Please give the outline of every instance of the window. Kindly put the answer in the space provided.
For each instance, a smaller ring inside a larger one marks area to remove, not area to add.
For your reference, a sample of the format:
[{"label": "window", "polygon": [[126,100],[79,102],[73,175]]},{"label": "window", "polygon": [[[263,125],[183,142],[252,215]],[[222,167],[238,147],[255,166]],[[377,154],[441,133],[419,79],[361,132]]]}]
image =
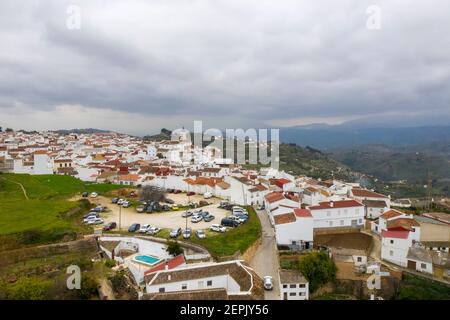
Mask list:
[{"label": "window", "polygon": [[426,264],[425,263],[421,263],[421,267],[422,269],[426,269]]},{"label": "window", "polygon": [[187,288],[187,284],[182,284],[181,288],[182,290],[186,290]]},{"label": "window", "polygon": [[283,284],[283,288],[287,288],[289,286],[287,284]]},{"label": "window", "polygon": [[212,280],[208,280],[207,282],[207,286],[212,286]]},{"label": "window", "polygon": [[362,219],[359,219],[359,224],[362,224]]},{"label": "window", "polygon": [[393,256],[393,250],[390,250],[389,253],[390,256]]},{"label": "window", "polygon": [[299,284],[299,288],[304,288],[307,286],[304,284]]},{"label": "window", "polygon": [[394,242],[394,240],[390,240],[390,244],[393,244]]},{"label": "window", "polygon": [[362,262],[362,257],[357,257],[357,262]]},{"label": "window", "polygon": [[290,291],[289,296],[296,296],[296,292],[291,292]]},{"label": "window", "polygon": [[307,294],[304,292],[299,292],[299,296],[304,296]]},{"label": "window", "polygon": [[344,224],[344,220],[340,220],[340,225],[343,226]]},{"label": "window", "polygon": [[290,284],[290,288],[296,288],[296,284]]},{"label": "window", "polygon": [[166,288],[163,287],[159,288],[159,292],[162,293],[166,292],[165,291],[165,289]]}]

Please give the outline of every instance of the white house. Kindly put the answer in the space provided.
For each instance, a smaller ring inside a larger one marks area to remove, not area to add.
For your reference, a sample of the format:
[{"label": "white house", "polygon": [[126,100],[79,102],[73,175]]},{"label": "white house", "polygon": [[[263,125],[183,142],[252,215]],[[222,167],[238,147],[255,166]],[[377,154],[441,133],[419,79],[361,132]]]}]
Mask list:
[{"label": "white house", "polygon": [[359,201],[361,202],[365,200],[376,200],[374,201],[380,200],[385,201],[386,204],[389,210],[390,206],[390,199],[389,197],[382,194],[380,194],[370,190],[355,187],[350,190],[349,191],[349,197]]},{"label": "white house", "polygon": [[209,291],[220,290],[225,291],[227,296],[236,297],[252,297],[257,288],[262,286],[262,281],[252,269],[239,260],[218,263],[204,263],[190,264],[171,270],[160,270],[146,275],[145,279],[146,289],[146,293],[152,297],[169,294],[182,294],[186,292],[194,293],[207,290]]},{"label": "white house", "polygon": [[366,218],[371,219],[376,219],[389,209],[385,201],[383,200],[363,200],[363,203],[365,207],[365,214]]},{"label": "white house", "polygon": [[282,214],[274,215],[273,217],[277,244],[281,246],[288,246],[293,248],[297,248],[301,250],[305,249],[309,249],[313,247],[313,232],[314,222],[311,213],[308,209],[303,209],[298,208],[294,209],[289,209],[289,212]]},{"label": "white house", "polygon": [[344,227],[363,228],[365,219],[364,220],[365,213],[363,204],[355,200],[343,200],[339,201],[320,202],[319,205],[308,207],[314,219],[314,228],[335,228]]},{"label": "white house", "polygon": [[283,300],[309,300],[309,283],[303,275],[299,271],[293,270],[279,270],[280,295]]},{"label": "white house", "polygon": [[400,266],[407,267],[407,259],[408,251],[412,244],[412,239],[410,235],[410,231],[406,230],[385,230],[381,232],[381,259],[391,262]]}]

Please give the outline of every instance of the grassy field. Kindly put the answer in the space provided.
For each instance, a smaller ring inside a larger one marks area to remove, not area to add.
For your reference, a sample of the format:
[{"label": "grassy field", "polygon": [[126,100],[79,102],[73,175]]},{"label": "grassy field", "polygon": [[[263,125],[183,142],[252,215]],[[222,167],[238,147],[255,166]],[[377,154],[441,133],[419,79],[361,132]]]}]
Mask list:
[{"label": "grassy field", "polygon": [[206,239],[199,239],[195,236],[191,237],[191,242],[198,244],[204,247],[215,257],[232,255],[238,250],[243,254],[261,235],[261,224],[253,208],[251,207],[247,207],[247,211],[249,212],[249,218],[246,223],[236,228],[228,229],[225,233],[213,235],[209,232]]},{"label": "grassy field", "polygon": [[[81,232],[86,228],[80,225],[80,215],[89,209],[86,202],[69,201],[69,199],[85,191],[90,192],[96,191],[100,194],[104,194],[121,187],[116,185],[89,184],[69,176],[53,175],[0,174],[0,236],[11,235],[21,238],[24,232],[33,231],[35,235],[39,232],[43,237],[43,233],[49,233],[45,238],[51,240],[66,233]],[[19,183],[23,186],[26,192],[26,197]],[[68,214],[72,211],[73,215]]]},{"label": "grassy field", "polygon": [[429,280],[424,278],[411,275],[405,273],[395,298],[397,300],[450,300],[450,285],[445,285],[445,284]]}]

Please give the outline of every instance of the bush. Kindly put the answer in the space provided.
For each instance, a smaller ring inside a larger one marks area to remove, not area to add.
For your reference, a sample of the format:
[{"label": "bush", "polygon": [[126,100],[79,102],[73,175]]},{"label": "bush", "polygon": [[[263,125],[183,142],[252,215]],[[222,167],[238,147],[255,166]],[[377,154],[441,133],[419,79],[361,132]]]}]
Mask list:
[{"label": "bush", "polygon": [[119,291],[121,288],[125,287],[126,283],[125,282],[125,277],[124,279],[125,272],[122,270],[117,272],[112,276],[109,279],[111,282],[112,287],[115,292]]},{"label": "bush", "polygon": [[104,263],[106,267],[111,268],[115,267],[116,265],[116,261],[112,259],[107,259]]},{"label": "bush", "polygon": [[4,283],[3,288],[6,298],[12,300],[42,300],[47,298],[47,291],[51,285],[51,281],[47,280],[42,280],[38,278],[34,277],[21,277],[18,281],[10,285]]},{"label": "bush", "polygon": [[310,291],[313,292],[317,289],[322,285],[335,280],[337,270],[336,266],[333,261],[325,251],[315,252],[309,253],[301,257],[299,265],[299,269],[308,280],[309,284]]},{"label": "bush", "polygon": [[89,299],[98,294],[98,286],[96,280],[89,276],[85,275],[83,275],[81,280],[80,289],[79,291],[78,289],[78,294],[80,299]]},{"label": "bush", "polygon": [[166,250],[170,255],[175,256],[179,255],[179,254],[183,253],[183,250],[181,246],[176,240],[174,241],[170,240],[172,241],[168,241],[167,249]]}]

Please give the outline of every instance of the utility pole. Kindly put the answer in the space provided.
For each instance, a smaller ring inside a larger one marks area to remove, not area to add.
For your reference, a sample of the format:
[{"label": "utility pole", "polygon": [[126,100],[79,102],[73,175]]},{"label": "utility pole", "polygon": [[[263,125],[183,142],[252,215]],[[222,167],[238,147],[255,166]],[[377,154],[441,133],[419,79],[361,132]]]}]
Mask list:
[{"label": "utility pole", "polygon": [[121,229],[121,207],[123,206],[119,205],[119,233]]}]

